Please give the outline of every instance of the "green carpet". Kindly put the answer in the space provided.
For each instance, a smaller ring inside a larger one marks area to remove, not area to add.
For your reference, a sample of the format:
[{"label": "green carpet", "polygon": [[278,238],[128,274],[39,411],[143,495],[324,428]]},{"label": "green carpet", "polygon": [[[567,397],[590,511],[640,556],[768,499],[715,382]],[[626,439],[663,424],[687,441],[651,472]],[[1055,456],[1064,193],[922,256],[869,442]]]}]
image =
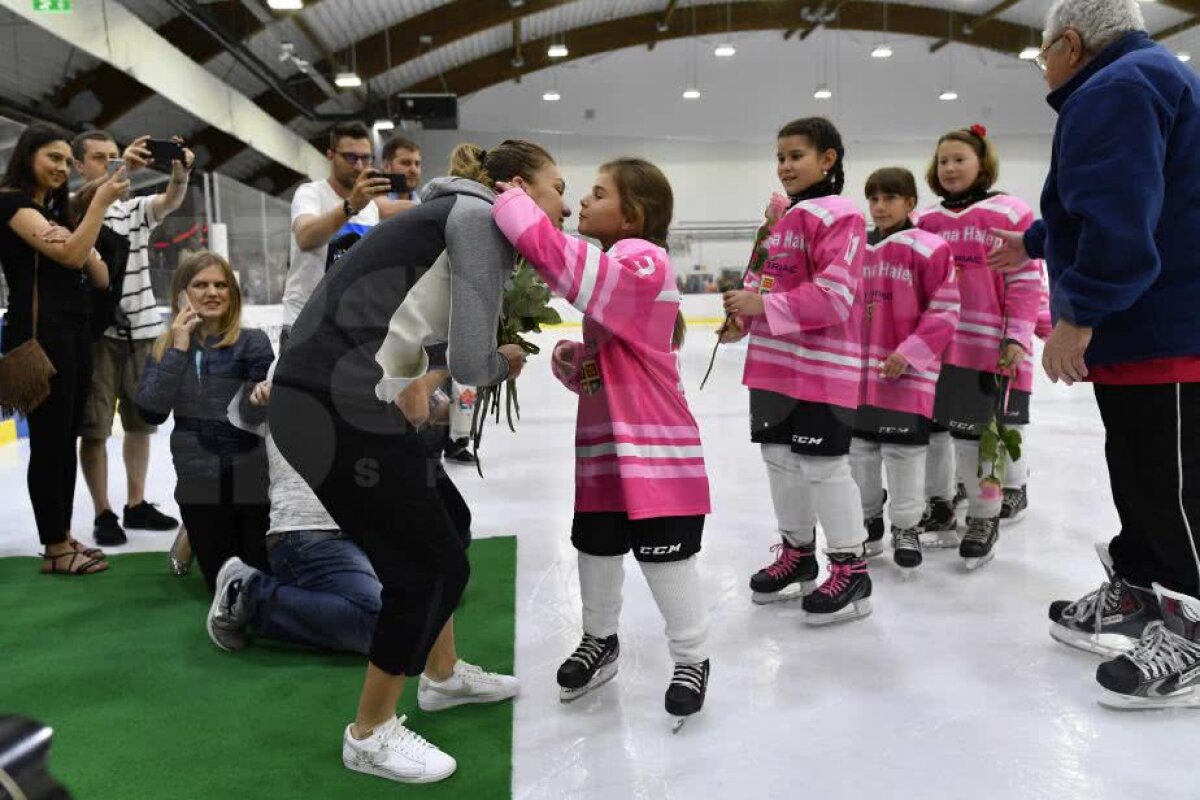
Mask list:
[{"label": "green carpet", "polygon": [[[511,796],[512,703],[464,707],[427,715],[416,707],[416,680],[409,681],[399,709],[416,731],[445,748],[460,762],[458,773],[439,785],[405,786],[348,771],[340,765],[342,730],[353,717],[366,661],[360,657],[313,653],[259,643],[233,655],[214,648],[203,627],[208,601],[198,574],[182,579],[168,575],[165,553],[111,556],[112,569],[104,575],[74,578],[37,575],[38,562],[27,558],[0,559],[0,712],[27,715],[55,728],[50,771],[81,800],[135,799],[280,798],[505,798]],[[516,540],[510,537],[479,540],[471,546],[472,579],[455,623],[462,656],[491,670],[512,674],[514,641]]]}]

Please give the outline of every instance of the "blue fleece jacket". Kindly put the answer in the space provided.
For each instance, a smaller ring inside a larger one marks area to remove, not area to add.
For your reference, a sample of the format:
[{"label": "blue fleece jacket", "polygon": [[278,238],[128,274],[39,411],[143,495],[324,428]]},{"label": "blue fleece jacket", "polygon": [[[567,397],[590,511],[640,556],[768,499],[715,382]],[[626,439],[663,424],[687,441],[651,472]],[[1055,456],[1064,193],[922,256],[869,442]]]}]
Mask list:
[{"label": "blue fleece jacket", "polygon": [[1128,34],[1101,52],[1071,80],[1048,96],[1048,103],[1059,113],[1050,169],[1041,200],[1043,220],[1025,235],[1030,256],[1046,258],[1049,269],[1053,317],[1096,329],[1085,359],[1089,364],[1104,365],[1200,354],[1200,76],[1166,49],[1141,32]]}]

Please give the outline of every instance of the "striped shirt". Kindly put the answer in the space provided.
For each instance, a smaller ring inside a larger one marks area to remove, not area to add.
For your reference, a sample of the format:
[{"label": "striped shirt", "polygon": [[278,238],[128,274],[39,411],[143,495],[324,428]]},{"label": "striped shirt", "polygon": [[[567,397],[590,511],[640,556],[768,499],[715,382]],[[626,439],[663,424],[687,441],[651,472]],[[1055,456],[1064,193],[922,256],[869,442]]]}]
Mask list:
[{"label": "striped shirt", "polygon": [[[114,201],[105,215],[104,225],[127,239],[130,249],[123,283],[120,307],[127,317],[130,327],[129,336],[135,340],[154,339],[165,330],[154,296],[150,273],[149,244],[151,232],[161,221],[154,216],[153,195]],[[122,339],[126,338],[123,332],[112,326],[105,331],[107,337]]]}]

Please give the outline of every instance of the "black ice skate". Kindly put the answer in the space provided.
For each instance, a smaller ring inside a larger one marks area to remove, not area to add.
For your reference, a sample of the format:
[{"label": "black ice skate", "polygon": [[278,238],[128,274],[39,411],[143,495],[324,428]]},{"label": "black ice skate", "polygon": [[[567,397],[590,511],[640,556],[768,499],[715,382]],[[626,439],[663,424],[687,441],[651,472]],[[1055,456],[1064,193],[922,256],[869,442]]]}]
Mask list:
[{"label": "black ice skate", "polygon": [[957,517],[953,504],[945,498],[930,498],[926,512],[919,525],[923,530],[922,543],[928,547],[948,549],[959,547],[959,540],[957,534]]},{"label": "black ice skate", "polygon": [[585,633],[581,642],[572,655],[565,660],[557,672],[557,680],[560,687],[560,701],[564,703],[572,702],[613,679],[618,673],[619,642],[616,634],[603,639]]},{"label": "black ice skate", "polygon": [[674,718],[672,732],[677,733],[688,719],[702,710],[704,704],[710,670],[710,659],[697,664],[675,664],[673,675],[665,695],[665,708],[668,714]]},{"label": "black ice skate", "polygon": [[954,507],[956,507],[960,505],[968,499],[965,484],[962,482],[957,482],[956,487],[955,494],[951,502]]},{"label": "black ice skate", "polygon": [[830,555],[829,574],[825,582],[813,593],[803,599],[803,608],[806,613],[805,622],[810,625],[821,626],[862,618],[870,614],[870,598],[872,587],[866,560],[862,556]]},{"label": "black ice skate", "polygon": [[864,526],[867,532],[867,537],[864,547],[866,557],[870,558],[880,555],[884,549],[883,543],[885,527],[884,519],[882,515],[864,521]]},{"label": "black ice skate", "polygon": [[1000,518],[1003,523],[1009,523],[1018,521],[1028,508],[1027,486],[1023,486],[1017,489],[1004,488]]},{"label": "black ice skate", "polygon": [[1160,604],[1162,620],[1150,623],[1134,648],[1127,653],[1100,665],[1097,670],[1097,680],[1104,689],[1100,701],[1105,706],[1120,709],[1148,709],[1200,707],[1200,600],[1168,590],[1158,584],[1153,585]]},{"label": "black ice skate", "polygon": [[903,570],[902,574],[906,580],[923,562],[923,557],[920,538],[921,530],[919,526],[906,529],[902,529],[892,526],[893,560]]},{"label": "black ice skate", "polygon": [[[819,568],[815,554],[815,545],[793,547],[785,539],[770,549],[777,554],[775,563],[758,571],[750,580],[753,603],[763,605],[783,600],[790,600],[808,595],[815,589]],[[798,591],[784,591],[794,584],[798,586]]]},{"label": "black ice skate", "polygon": [[967,517],[967,530],[962,540],[959,550],[959,555],[964,559],[966,568],[970,570],[974,570],[987,564],[994,556],[994,550],[999,534],[999,518],[979,518]]},{"label": "black ice skate", "polygon": [[1108,579],[1099,588],[1074,601],[1056,601],[1050,605],[1049,615],[1053,623],[1049,632],[1054,639],[1071,647],[1111,658],[1118,656],[1133,647],[1149,623],[1162,619],[1158,601],[1151,591],[1131,585],[1115,573],[1107,545],[1098,543],[1095,547]]}]

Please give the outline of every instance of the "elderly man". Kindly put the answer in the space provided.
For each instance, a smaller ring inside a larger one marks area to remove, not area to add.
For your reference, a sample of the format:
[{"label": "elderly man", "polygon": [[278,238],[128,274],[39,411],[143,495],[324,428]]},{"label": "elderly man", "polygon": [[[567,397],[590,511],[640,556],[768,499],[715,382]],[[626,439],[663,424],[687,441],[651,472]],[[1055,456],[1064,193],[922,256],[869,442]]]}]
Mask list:
[{"label": "elderly man", "polygon": [[1052,636],[1064,643],[1111,657],[1097,671],[1105,705],[1126,708],[1200,705],[1200,429],[1200,77],[1149,37],[1136,0],[1058,0],[1049,12],[1044,49],[1038,58],[1050,87],[1049,103],[1059,113],[1050,171],[1042,198],[1043,220],[1022,239],[1011,237],[992,257],[992,266],[1002,269],[1024,255],[1047,258],[1056,326],[1044,350],[1043,364],[1052,381],[1092,381],[1106,431],[1106,455],[1121,531],[1106,548],[1097,547],[1109,580],[1076,602],[1058,601],[1051,606]]}]

